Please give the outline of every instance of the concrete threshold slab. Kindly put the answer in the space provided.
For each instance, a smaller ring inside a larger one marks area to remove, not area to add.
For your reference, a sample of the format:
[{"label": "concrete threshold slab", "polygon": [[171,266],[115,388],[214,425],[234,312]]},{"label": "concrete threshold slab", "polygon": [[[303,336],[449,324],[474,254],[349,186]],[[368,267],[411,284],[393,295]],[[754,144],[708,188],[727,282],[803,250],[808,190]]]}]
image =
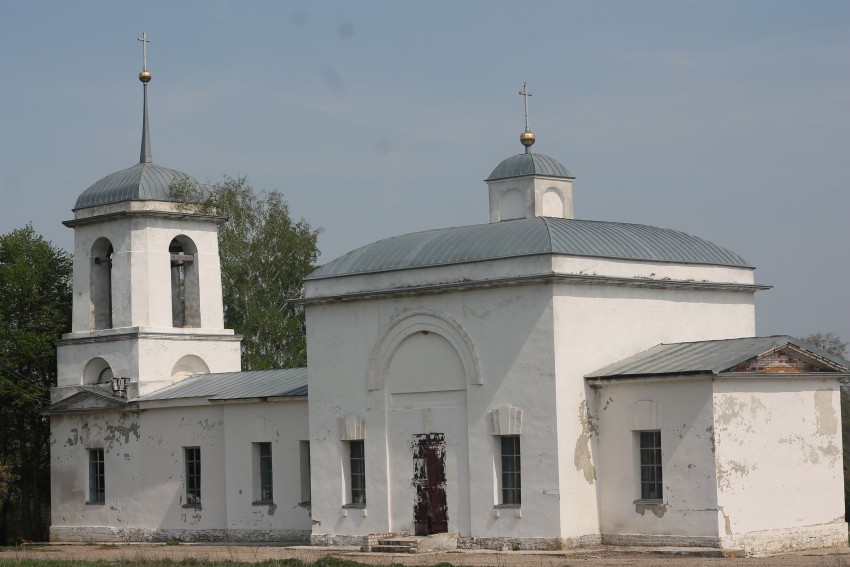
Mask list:
[{"label": "concrete threshold slab", "polygon": [[747,556],[743,549],[726,549],[702,547],[661,547],[659,548],[650,548],[649,552],[665,555],[713,558],[742,558]]}]

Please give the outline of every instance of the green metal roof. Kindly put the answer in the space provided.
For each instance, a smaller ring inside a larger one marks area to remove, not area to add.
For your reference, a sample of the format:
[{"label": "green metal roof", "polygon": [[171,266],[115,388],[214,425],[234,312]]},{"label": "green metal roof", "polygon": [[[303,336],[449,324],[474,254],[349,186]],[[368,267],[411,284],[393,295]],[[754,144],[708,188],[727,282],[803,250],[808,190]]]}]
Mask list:
[{"label": "green metal roof", "polygon": [[707,373],[718,374],[734,367],[738,364],[779,348],[792,345],[815,354],[840,368],[832,370],[847,372],[847,362],[804,342],[789,336],[756,337],[668,344],[661,344],[587,375],[586,378],[620,377],[632,377]]},{"label": "green metal roof", "polygon": [[741,256],[706,240],[678,231],[634,224],[544,217],[538,217],[414,233],[381,240],[350,252],[320,267],[309,275],[306,280],[481,261],[544,254],[552,254],[672,263],[701,264],[751,268]]},{"label": "green metal roof", "polygon": [[175,384],[140,397],[137,401],[159,400],[188,398],[204,398],[216,401],[238,399],[291,397],[302,397],[307,395],[307,368],[293,368],[291,369],[277,369],[261,371],[247,371],[224,373],[215,373],[191,376]]},{"label": "green metal roof", "polygon": [[175,182],[185,180],[198,184],[195,180],[185,173],[148,162],[143,162],[123,170],[108,175],[95,183],[83,192],[78,198],[73,210],[81,209],[101,205],[125,201],[143,201],[147,200],[166,201],[175,200],[171,197],[169,186]]},{"label": "green metal roof", "polygon": [[486,181],[490,181],[521,176],[536,175],[571,179],[575,178],[560,162],[546,155],[533,153],[522,153],[503,160],[492,172]]}]

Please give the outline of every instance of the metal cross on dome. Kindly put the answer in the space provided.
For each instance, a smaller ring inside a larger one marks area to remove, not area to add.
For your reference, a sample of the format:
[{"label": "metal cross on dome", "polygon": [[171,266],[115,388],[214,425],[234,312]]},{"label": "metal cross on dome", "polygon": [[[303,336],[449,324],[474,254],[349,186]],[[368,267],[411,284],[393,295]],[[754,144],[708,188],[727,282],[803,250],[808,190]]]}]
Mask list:
[{"label": "metal cross on dome", "polygon": [[528,83],[524,82],[522,91],[518,94],[524,97],[525,111],[525,130],[529,132],[528,108],[528,97],[532,96],[532,94],[527,88],[527,84]]}]

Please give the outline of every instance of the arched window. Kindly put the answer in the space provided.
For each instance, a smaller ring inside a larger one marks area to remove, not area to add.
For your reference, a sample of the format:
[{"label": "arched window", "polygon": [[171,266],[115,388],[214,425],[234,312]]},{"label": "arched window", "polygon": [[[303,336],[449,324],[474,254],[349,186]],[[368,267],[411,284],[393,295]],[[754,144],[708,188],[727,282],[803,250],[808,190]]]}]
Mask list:
[{"label": "arched window", "polygon": [[196,258],[197,250],[192,240],[185,236],[181,235],[172,240],[169,247],[171,272],[172,323],[174,327],[200,327],[200,306],[198,270]]},{"label": "arched window", "polygon": [[90,285],[91,318],[90,323],[91,329],[105,329],[113,327],[112,304],[112,276],[113,250],[111,242],[107,239],[102,237],[97,239],[94,243],[91,250]]}]

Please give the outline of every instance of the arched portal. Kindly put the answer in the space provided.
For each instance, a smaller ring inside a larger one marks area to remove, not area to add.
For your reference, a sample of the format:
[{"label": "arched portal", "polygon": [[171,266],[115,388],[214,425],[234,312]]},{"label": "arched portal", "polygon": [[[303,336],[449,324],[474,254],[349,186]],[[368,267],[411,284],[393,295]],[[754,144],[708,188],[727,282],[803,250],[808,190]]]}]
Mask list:
[{"label": "arched portal", "polygon": [[480,383],[477,361],[470,340],[456,322],[440,314],[429,312],[419,312],[406,315],[393,323],[376,346],[373,358],[374,389],[383,387],[386,401],[388,475],[391,531],[409,530],[420,535],[450,531],[469,536],[471,523],[469,505],[469,466],[467,396],[468,383]]}]

